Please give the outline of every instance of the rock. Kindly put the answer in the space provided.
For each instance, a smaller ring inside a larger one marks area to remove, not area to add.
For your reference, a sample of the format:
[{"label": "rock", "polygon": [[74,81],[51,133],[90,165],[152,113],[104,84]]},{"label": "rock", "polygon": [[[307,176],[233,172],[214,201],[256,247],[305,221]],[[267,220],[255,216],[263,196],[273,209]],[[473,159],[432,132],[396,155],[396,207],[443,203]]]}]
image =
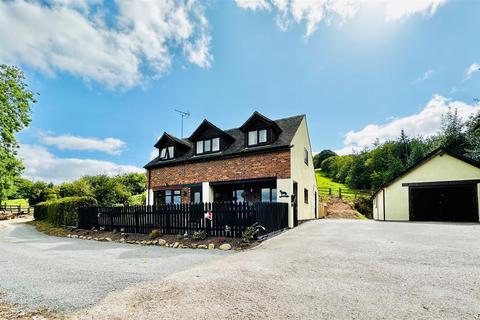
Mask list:
[{"label": "rock", "polygon": [[92,238],[94,239],[92,240],[99,241],[99,238],[95,237],[96,238]]},{"label": "rock", "polygon": [[97,239],[99,240],[97,241],[101,241],[101,242],[105,241],[105,238],[101,237]]},{"label": "rock", "polygon": [[162,239],[159,239],[158,241],[158,245],[163,246],[167,244],[166,240]]},{"label": "rock", "polygon": [[92,238],[93,237],[89,236],[88,235],[87,240],[92,240]]},{"label": "rock", "polygon": [[68,233],[67,238],[71,238],[71,234],[69,234]]},{"label": "rock", "polygon": [[192,244],[191,245],[190,247],[193,249],[196,249],[198,245],[194,243]]},{"label": "rock", "polygon": [[141,241],[135,241],[135,244],[141,244]]},{"label": "rock", "polygon": [[105,237],[105,241],[111,242],[112,240],[112,239],[107,237],[106,239]]},{"label": "rock", "polygon": [[232,250],[230,249],[232,248],[230,244],[226,243],[225,243],[221,245],[220,245],[219,249],[222,250],[226,250],[224,251],[228,250]]},{"label": "rock", "polygon": [[135,241],[131,240],[128,240],[127,243],[130,244],[135,244]]},{"label": "rock", "polygon": [[148,242],[145,240],[144,240],[140,242],[142,243],[140,244],[144,245]]},{"label": "rock", "polygon": [[158,240],[155,240],[150,243],[153,245],[157,245],[158,244]]},{"label": "rock", "polygon": [[71,238],[73,238],[77,239],[78,237],[78,235],[72,235]]},{"label": "rock", "polygon": [[152,241],[148,241],[147,240],[146,245],[152,245]]},{"label": "rock", "polygon": [[173,245],[173,248],[178,248],[179,244],[179,242],[175,242]]},{"label": "rock", "polygon": [[208,249],[211,250],[215,249],[215,244],[211,243],[208,244]]},{"label": "rock", "polygon": [[203,244],[199,245],[198,244],[197,248],[202,249],[207,249],[208,248],[207,245]]},{"label": "rock", "polygon": [[184,249],[189,248],[189,246],[184,244],[182,244],[181,243],[180,248]]}]

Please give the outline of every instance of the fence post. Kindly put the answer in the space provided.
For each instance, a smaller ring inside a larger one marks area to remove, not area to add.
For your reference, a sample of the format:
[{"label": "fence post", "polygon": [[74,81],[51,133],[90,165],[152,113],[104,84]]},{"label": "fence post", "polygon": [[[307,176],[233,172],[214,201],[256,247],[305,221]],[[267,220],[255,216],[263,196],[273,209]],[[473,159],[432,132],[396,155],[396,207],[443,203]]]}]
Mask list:
[{"label": "fence post", "polygon": [[342,196],[342,190],[343,189],[339,188],[339,197],[341,200]]},{"label": "fence post", "polygon": [[113,219],[113,215],[111,211],[110,213],[110,231],[113,232],[113,224],[114,226]]}]

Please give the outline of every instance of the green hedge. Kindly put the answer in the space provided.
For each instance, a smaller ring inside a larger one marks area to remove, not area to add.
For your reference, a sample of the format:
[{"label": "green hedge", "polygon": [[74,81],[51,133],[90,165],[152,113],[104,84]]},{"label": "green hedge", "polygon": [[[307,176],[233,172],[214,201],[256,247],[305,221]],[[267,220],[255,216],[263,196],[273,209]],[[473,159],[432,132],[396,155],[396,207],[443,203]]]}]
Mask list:
[{"label": "green hedge", "polygon": [[77,221],[78,208],[82,206],[97,206],[97,202],[95,198],[91,197],[66,197],[61,199],[42,202],[35,205],[34,216],[36,220],[44,220],[58,226],[71,226],[76,225]]}]

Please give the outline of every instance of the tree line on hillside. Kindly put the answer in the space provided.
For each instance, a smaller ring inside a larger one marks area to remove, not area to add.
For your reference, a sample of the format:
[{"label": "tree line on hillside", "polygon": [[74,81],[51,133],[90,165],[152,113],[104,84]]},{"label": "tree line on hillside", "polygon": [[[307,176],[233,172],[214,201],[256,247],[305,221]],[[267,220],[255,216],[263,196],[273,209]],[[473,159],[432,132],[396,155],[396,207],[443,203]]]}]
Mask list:
[{"label": "tree line on hillside", "polygon": [[145,205],[146,175],[141,173],[130,173],[113,177],[102,174],[86,176],[72,182],[65,182],[57,185],[40,181],[31,181],[27,179],[21,178],[16,179],[12,187],[13,191],[8,198],[13,199],[28,199],[30,205],[34,205],[40,202],[68,197],[78,197],[89,196],[95,198],[100,206],[122,205],[126,204],[131,205]]},{"label": "tree line on hillside", "polygon": [[408,137],[403,130],[397,139],[381,143],[377,141],[371,148],[349,155],[340,156],[329,150],[324,150],[314,157],[315,168],[320,168],[323,174],[337,182],[343,183],[353,189],[366,189],[375,190],[395,177],[434,150],[441,147],[476,160],[480,160],[480,113],[472,115],[467,121],[463,121],[458,115],[457,110],[449,110],[442,118],[441,127],[438,133],[433,136],[426,138],[420,136],[416,137]]}]

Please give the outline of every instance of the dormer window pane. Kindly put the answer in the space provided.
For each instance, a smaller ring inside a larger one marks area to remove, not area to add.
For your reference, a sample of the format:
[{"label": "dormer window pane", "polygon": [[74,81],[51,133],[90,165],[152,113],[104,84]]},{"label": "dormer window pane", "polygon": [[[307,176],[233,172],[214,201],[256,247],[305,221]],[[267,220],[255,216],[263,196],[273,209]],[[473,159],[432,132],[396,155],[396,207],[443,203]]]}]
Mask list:
[{"label": "dormer window pane", "polygon": [[174,146],[170,146],[169,148],[168,146],[168,157],[169,159],[173,159],[174,157]]},{"label": "dormer window pane", "polygon": [[257,131],[252,131],[248,132],[248,144],[249,146],[254,145],[258,144],[257,143]]},{"label": "dormer window pane", "polygon": [[197,154],[200,154],[204,152],[203,145],[203,140],[201,141],[197,141],[196,146],[196,150]]},{"label": "dormer window pane", "polygon": [[267,141],[267,130],[265,129],[259,131],[259,143],[266,143]]},{"label": "dormer window pane", "polygon": [[162,148],[160,154],[160,158],[162,159],[166,158],[166,153],[167,149],[166,148]]},{"label": "dormer window pane", "polygon": [[212,151],[219,151],[220,149],[220,140],[219,138],[215,138],[213,139],[212,140]]},{"label": "dormer window pane", "polygon": [[211,140],[205,140],[204,147],[204,152],[210,152],[211,150]]}]

